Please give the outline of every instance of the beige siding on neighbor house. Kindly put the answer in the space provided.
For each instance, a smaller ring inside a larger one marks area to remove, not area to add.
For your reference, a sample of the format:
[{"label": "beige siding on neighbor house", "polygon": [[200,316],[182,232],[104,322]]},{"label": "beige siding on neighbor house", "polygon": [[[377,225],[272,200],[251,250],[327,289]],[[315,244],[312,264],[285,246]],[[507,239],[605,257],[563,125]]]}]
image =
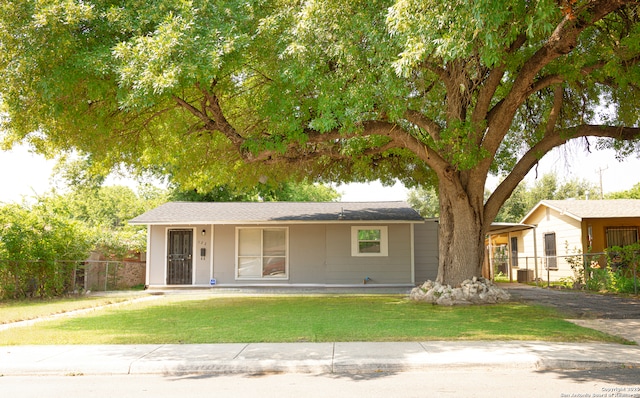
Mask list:
[{"label": "beige siding on neighbor house", "polygon": [[[569,264],[566,260],[566,256],[573,254],[577,251],[583,253],[583,236],[581,222],[558,211],[541,205],[536,211],[529,215],[525,222],[527,224],[537,225],[536,229],[526,231],[523,235],[523,251],[522,256],[530,258],[530,262],[533,261],[534,253],[534,242],[533,237],[535,232],[537,241],[537,252],[538,262],[537,266],[538,276],[544,280],[547,280],[547,274],[551,281],[556,281],[561,278],[574,276]],[[557,269],[549,269],[547,273],[544,242],[545,240],[545,234],[555,233],[556,241]]]},{"label": "beige siding on neighbor house", "polygon": [[[527,259],[525,252],[525,240],[524,236],[526,230],[522,231],[518,231],[510,232],[496,236],[491,237],[491,244],[493,251],[494,258],[491,259],[491,262],[494,267],[493,274],[495,276],[497,272],[505,270],[509,272],[506,276],[512,281],[517,281],[518,277],[517,272],[520,269],[533,269],[533,264],[532,259]],[[506,246],[506,264],[496,264],[500,260],[496,258],[496,246],[500,246],[502,245]],[[511,244],[513,239],[517,239],[517,252],[516,250],[517,259],[513,258],[514,253]]]}]

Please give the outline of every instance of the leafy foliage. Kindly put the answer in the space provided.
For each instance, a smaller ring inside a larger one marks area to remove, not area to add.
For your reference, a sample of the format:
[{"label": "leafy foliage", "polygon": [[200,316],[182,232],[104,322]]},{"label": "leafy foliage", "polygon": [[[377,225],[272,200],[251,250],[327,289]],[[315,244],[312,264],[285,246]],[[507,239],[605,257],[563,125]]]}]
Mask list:
[{"label": "leafy foliage", "polygon": [[411,206],[413,208],[419,212],[422,217],[427,218],[433,218],[438,217],[439,206],[437,192],[433,187],[422,187],[423,186],[409,190],[407,201]]},{"label": "leafy foliage", "polygon": [[608,249],[607,254],[608,262],[605,270],[595,271],[594,279],[601,282],[601,289],[621,293],[633,293],[638,294],[640,282],[638,280],[638,266],[640,262],[640,242],[622,247],[617,246]]},{"label": "leafy foliage", "polygon": [[229,185],[219,186],[207,192],[202,193],[197,190],[192,190],[188,191],[175,187],[171,195],[171,200],[184,201],[229,202],[237,201],[241,202],[252,201],[279,201],[302,202],[328,202],[338,200],[340,195],[336,190],[331,187],[321,184],[315,184],[304,181],[302,182],[283,182],[276,185],[268,184],[260,184],[251,188],[234,188]]},{"label": "leafy foliage", "polygon": [[128,253],[145,251],[146,245],[146,229],[127,225],[126,221],[159,204],[166,196],[158,191],[137,196],[130,188],[118,186],[107,186],[90,189],[83,186],[64,195],[50,194],[39,198],[35,204],[10,204],[0,207],[0,297],[23,297],[27,295],[43,297],[55,296],[67,293],[73,285],[74,271],[79,269],[92,250],[99,250],[104,254],[122,258]]},{"label": "leafy foliage", "polygon": [[[116,3],[111,0],[8,0],[0,4],[0,92],[2,96],[4,145],[26,140],[45,153],[74,150],[91,155],[94,166],[109,169],[123,163],[132,169],[173,176],[180,185],[203,192],[231,183],[252,187],[259,181],[279,182],[291,179],[334,182],[399,179],[414,187],[437,181],[441,221],[441,272],[461,270],[456,277],[441,276],[455,283],[478,272],[483,256],[482,234],[525,175],[550,150],[578,137],[601,137],[596,145],[616,148],[622,157],[638,149],[640,58],[639,6],[636,0],[519,1],[513,0],[448,1],[428,0],[311,0],[300,2],[277,0],[122,0]],[[484,186],[490,173],[503,175],[501,185],[484,201]]]},{"label": "leafy foliage", "polygon": [[0,208],[0,298],[11,297],[23,297],[27,295],[52,296],[64,293],[72,285],[74,269],[77,265],[76,260],[87,258],[93,244],[86,227],[81,223],[61,215],[41,203],[33,206],[6,205]]},{"label": "leafy foliage", "polygon": [[559,183],[558,178],[555,174],[551,173],[544,175],[529,188],[525,182],[522,182],[513,192],[511,196],[504,204],[496,217],[496,221],[501,222],[520,222],[529,211],[540,201],[545,200],[584,199],[596,197],[595,192],[600,192],[598,187],[584,180],[574,179]]},{"label": "leafy foliage", "polygon": [[606,199],[640,199],[640,183],[636,183],[631,189],[624,191],[613,192],[606,195]]}]

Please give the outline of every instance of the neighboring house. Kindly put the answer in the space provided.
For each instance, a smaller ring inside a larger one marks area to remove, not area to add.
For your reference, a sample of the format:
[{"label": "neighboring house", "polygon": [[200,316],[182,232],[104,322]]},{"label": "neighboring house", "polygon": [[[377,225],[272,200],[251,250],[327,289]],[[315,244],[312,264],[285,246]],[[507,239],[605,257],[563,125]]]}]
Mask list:
[{"label": "neighboring house", "polygon": [[606,266],[606,260],[601,253],[612,246],[624,246],[638,242],[640,226],[640,200],[624,199],[615,200],[545,200],[538,203],[523,219],[521,223],[525,229],[510,233],[504,245],[510,267],[511,275],[515,274],[515,270],[527,268],[535,271],[535,276],[545,280],[557,281],[562,278],[574,276],[570,263],[577,256],[585,255],[579,260],[594,261]]},{"label": "neighboring house", "polygon": [[146,285],[153,287],[174,286],[227,286],[276,285],[351,286],[367,284],[378,286],[413,286],[417,282],[435,278],[437,271],[437,223],[433,220],[426,221],[404,202],[332,202],[320,203],[298,202],[219,202],[213,203],[191,202],[172,202],[164,204],[133,219],[129,223],[148,225],[147,261]]}]

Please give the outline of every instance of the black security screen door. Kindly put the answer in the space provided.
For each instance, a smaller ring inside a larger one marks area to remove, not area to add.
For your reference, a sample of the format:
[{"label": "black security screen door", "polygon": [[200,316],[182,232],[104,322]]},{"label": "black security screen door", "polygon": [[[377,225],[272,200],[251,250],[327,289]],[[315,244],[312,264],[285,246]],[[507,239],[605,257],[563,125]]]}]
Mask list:
[{"label": "black security screen door", "polygon": [[168,242],[167,285],[173,285],[192,284],[192,264],[193,230],[169,230]]}]

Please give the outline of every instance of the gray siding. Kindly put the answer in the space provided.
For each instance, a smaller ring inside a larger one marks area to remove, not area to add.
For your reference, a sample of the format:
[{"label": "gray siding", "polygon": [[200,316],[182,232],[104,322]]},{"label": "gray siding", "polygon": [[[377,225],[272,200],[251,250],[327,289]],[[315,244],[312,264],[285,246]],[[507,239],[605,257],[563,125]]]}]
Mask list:
[{"label": "gray siding", "polygon": [[234,275],[235,273],[235,226],[227,225],[216,225],[214,228],[214,245],[213,268],[213,274],[218,284],[231,284],[235,283]]},{"label": "gray siding", "polygon": [[[196,226],[194,233],[194,261],[195,285],[208,285],[212,275],[218,285],[300,284],[352,285],[363,284],[366,277],[370,278],[369,284],[412,284],[412,278],[412,224],[387,224],[380,222],[376,226],[388,226],[388,256],[380,257],[352,257],[351,252],[351,227],[366,225],[350,223],[340,224],[303,224],[281,225],[287,227],[289,232],[289,256],[288,279],[235,280],[235,237],[237,225]],[[159,286],[165,284],[167,226],[152,226],[149,253],[150,259],[149,284]],[[200,250],[204,246],[207,251],[205,259],[200,257]],[[175,229],[192,226],[170,226]],[[205,237],[200,233],[205,229]]]},{"label": "gray siding", "polygon": [[148,260],[149,273],[148,271],[149,279],[146,284],[153,285],[164,285],[165,283],[166,236],[165,232],[166,228],[165,226],[150,226],[150,246],[148,249],[149,262]]},{"label": "gray siding", "polygon": [[332,224],[327,226],[327,267],[325,279],[327,284],[363,284],[366,277],[370,278],[369,284],[411,284],[411,224],[394,224],[388,225],[389,247],[389,255],[385,257],[351,257],[351,225],[357,226],[359,224],[343,225]]},{"label": "gray siding", "polygon": [[[211,231],[211,226],[198,226],[194,231],[194,236],[195,246],[193,256],[195,279],[195,284],[198,285],[209,284],[211,272],[211,238],[212,240]],[[205,256],[201,256],[201,249],[205,249]],[[204,230],[204,236],[202,233]]]},{"label": "gray siding", "polygon": [[289,283],[298,284],[326,283],[326,225],[311,224],[313,225],[294,225],[289,228]]},{"label": "gray siding", "polygon": [[416,284],[420,284],[428,280],[435,280],[437,276],[438,264],[438,223],[432,220],[428,220],[423,224],[414,224],[414,238],[415,242],[414,246],[415,260],[415,280]]}]

